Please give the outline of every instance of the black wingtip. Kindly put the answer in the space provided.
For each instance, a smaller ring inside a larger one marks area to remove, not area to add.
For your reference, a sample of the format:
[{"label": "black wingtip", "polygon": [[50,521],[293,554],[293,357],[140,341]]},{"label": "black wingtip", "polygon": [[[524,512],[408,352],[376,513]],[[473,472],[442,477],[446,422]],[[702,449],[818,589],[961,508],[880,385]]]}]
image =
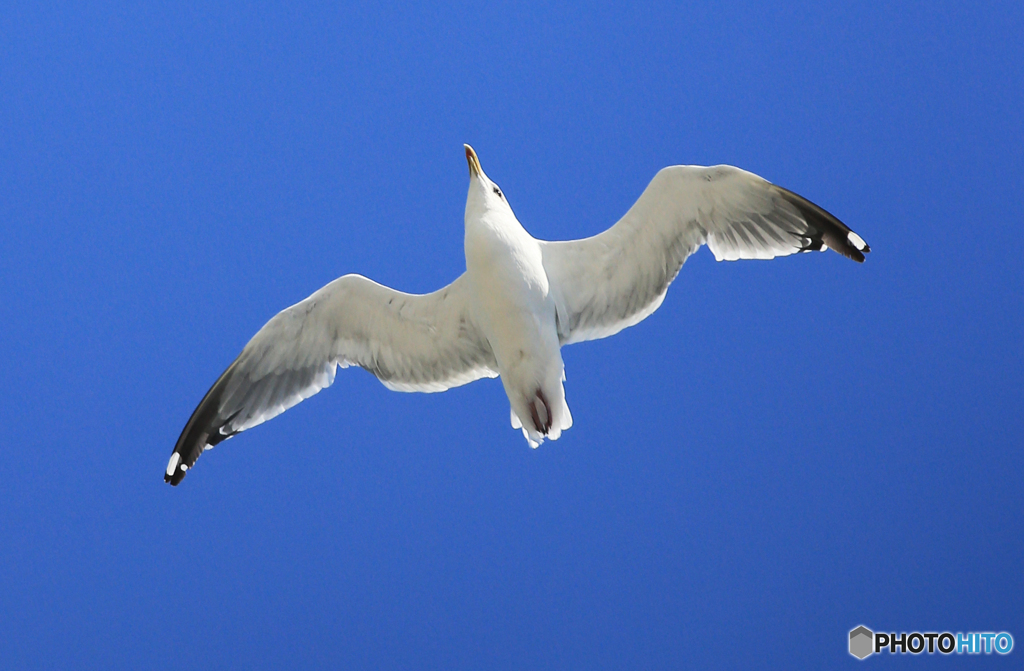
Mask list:
[{"label": "black wingtip", "polygon": [[790,204],[794,206],[813,230],[810,234],[812,242],[807,249],[822,249],[826,246],[849,259],[862,264],[865,260],[865,254],[871,251],[870,246],[857,234],[836,217],[816,204],[782,187],[775,186]]},{"label": "black wingtip", "polygon": [[169,474],[165,473],[164,479],[165,483],[169,483],[173,486],[177,486],[184,478],[187,471],[184,471],[179,468],[176,468],[174,474]]},{"label": "black wingtip", "polygon": [[235,434],[222,433],[221,429],[234,418],[237,412],[226,418],[219,415],[225,389],[235,367],[234,362],[217,380],[194,411],[179,437],[165,471],[164,481],[176,487],[184,478],[188,470],[192,468],[202,452],[208,447],[212,447]]},{"label": "black wingtip", "polygon": [[[866,258],[862,252],[849,245],[841,243],[837,243],[835,246],[828,244],[829,248],[854,261],[862,264]],[[869,251],[866,248],[865,251]]]}]

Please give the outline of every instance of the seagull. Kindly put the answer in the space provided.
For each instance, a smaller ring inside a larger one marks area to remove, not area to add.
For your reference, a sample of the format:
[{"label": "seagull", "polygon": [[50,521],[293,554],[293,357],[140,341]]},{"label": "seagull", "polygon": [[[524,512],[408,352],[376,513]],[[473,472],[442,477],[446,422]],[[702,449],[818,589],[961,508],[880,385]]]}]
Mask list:
[{"label": "seagull", "polygon": [[685,260],[705,243],[717,260],[769,259],[800,252],[833,250],[859,263],[870,249],[863,239],[823,208],[754,174],[732,166],[670,166],[659,171],[629,211],[612,227],[593,237],[565,242],[534,239],[517,219],[503,191],[484,173],[475,150],[464,144],[470,179],[465,214],[465,272],[448,286],[424,295],[403,293],[356,274],[344,275],[270,319],[252,338],[204,396],[178,438],[165,472],[165,482],[178,486],[203,451],[268,420],[332,384],[338,367],[360,366],[373,374],[389,389],[406,392],[438,392],[483,378],[500,377],[511,407],[511,423],[534,449],[573,425],[565,396],[562,345],[607,337],[642,321],[658,308]]}]

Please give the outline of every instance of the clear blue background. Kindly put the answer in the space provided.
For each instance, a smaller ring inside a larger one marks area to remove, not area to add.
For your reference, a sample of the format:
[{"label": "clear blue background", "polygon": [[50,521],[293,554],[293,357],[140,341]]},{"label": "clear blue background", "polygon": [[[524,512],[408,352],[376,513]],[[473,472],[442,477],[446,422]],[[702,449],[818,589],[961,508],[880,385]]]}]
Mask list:
[{"label": "clear blue background", "polygon": [[[1018,643],[1010,657],[944,659],[945,666],[1010,668],[1024,656],[1024,356],[1024,282],[1021,236],[1024,201],[1024,4],[911,3],[538,4],[302,4],[4,3],[0,16],[0,661],[8,669],[496,668],[854,667],[846,633],[860,623],[882,631],[1011,631]],[[568,400],[576,423],[560,440],[533,451],[510,425],[507,401],[496,379],[436,395],[393,394],[360,369],[341,371],[332,389],[206,454],[178,489],[163,484],[163,470],[178,433],[207,388],[266,319],[342,273],[357,272],[406,291],[431,291],[463,272],[464,142],[471,143],[529,231],[546,239],[583,237],[613,224],[665,164],[730,162],[817,201],[849,224],[875,249],[863,266],[828,253],[764,262],[716,263],[705,249],[690,259],[655,316],[614,338],[565,349]]]}]

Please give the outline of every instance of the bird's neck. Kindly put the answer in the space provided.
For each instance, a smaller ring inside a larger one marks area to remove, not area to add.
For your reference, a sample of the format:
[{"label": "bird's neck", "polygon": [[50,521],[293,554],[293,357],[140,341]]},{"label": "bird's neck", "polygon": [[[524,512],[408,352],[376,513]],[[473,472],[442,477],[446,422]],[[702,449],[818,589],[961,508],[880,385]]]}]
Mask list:
[{"label": "bird's neck", "polygon": [[479,263],[487,263],[494,259],[518,256],[517,250],[536,246],[536,242],[522,226],[515,216],[507,212],[490,211],[478,216],[467,216],[465,223],[465,248],[468,264],[471,257],[477,259]]},{"label": "bird's neck", "polygon": [[479,213],[467,214],[465,221],[465,229],[467,238],[478,236],[487,239],[507,240],[520,242],[525,238],[532,239],[515,216],[507,210],[486,210]]}]

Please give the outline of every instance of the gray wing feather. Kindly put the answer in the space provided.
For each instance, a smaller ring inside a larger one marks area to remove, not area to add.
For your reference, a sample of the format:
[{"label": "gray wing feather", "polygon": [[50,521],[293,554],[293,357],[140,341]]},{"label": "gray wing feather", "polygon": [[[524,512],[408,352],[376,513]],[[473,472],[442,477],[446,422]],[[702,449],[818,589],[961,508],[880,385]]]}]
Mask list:
[{"label": "gray wing feather", "polygon": [[560,340],[564,344],[607,337],[646,318],[660,306],[669,286],[690,254],[706,243],[717,260],[768,259],[800,252],[832,249],[860,263],[870,249],[863,240],[831,214],[803,198],[753,174],[731,166],[671,166],[660,171],[622,219],[603,233],[582,240],[542,242],[543,259],[555,300]]},{"label": "gray wing feather", "polygon": [[436,392],[498,374],[494,354],[469,313],[465,274],[444,289],[425,295],[404,294],[357,275],[348,275],[338,279],[272,318],[250,341],[204,397],[184,429],[173,451],[164,480],[176,485],[205,449],[270,419],[333,383],[337,367],[359,366],[373,373],[388,388],[400,391]]}]

